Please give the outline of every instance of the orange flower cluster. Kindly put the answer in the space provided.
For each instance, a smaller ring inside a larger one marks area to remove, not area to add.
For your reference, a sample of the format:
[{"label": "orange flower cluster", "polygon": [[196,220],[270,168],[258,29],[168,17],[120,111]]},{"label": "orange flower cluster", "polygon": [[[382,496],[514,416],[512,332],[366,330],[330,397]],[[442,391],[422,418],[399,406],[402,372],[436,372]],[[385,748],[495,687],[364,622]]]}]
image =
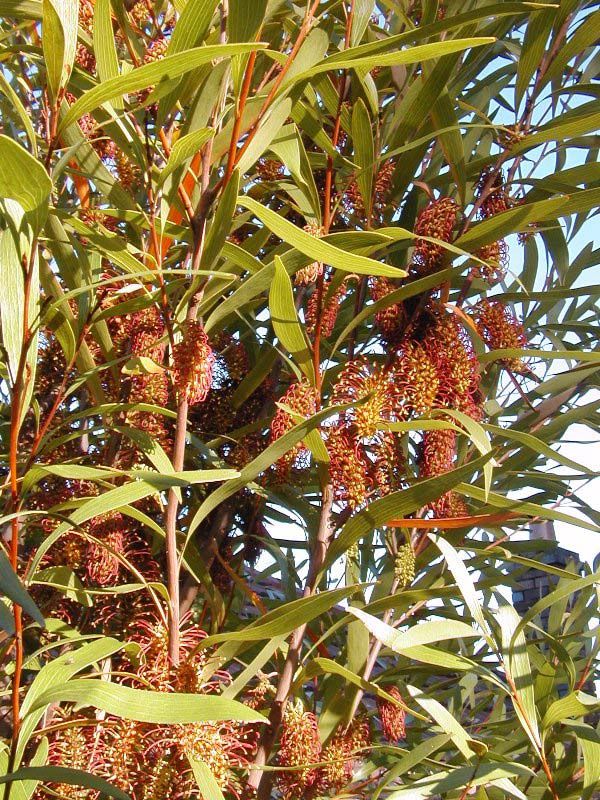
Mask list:
[{"label": "orange flower cluster", "polygon": [[347,362],[340,374],[332,392],[331,401],[333,405],[352,403],[353,407],[346,412],[346,417],[354,427],[354,434],[359,439],[372,437],[377,431],[381,421],[390,419],[392,412],[392,401],[389,378],[381,369],[372,369],[366,359],[362,358]]},{"label": "orange flower cluster", "polygon": [[475,255],[486,264],[476,263],[474,270],[474,274],[487,282],[490,286],[495,284],[504,279],[507,273],[509,261],[508,250],[508,246],[505,240],[499,240],[486,245],[476,251]]},{"label": "orange flower cluster", "polygon": [[[419,473],[424,478],[435,477],[449,471],[454,468],[456,456],[457,436],[455,431],[451,429],[424,431],[420,449],[419,464]],[[465,516],[468,512],[465,502],[457,493],[451,490],[447,492],[428,505],[436,517],[444,518]]]},{"label": "orange flower cluster", "polygon": [[[317,397],[314,389],[304,382],[291,384],[281,398],[279,402],[303,418],[308,418],[317,412]],[[278,408],[271,423],[270,430],[270,441],[274,442],[294,427],[298,422],[291,413],[283,408]],[[277,461],[277,471],[280,476],[288,475],[290,469],[298,457],[308,450],[304,442],[298,442]]]},{"label": "orange flower cluster", "polygon": [[[395,342],[401,334],[406,322],[406,316],[403,305],[399,304],[391,304],[375,313],[375,324],[381,333],[383,338],[389,343]],[[375,303],[382,300],[398,288],[389,279],[382,277],[372,277],[368,279],[371,297]]]},{"label": "orange flower cluster", "polygon": [[289,703],[285,710],[279,752],[279,765],[287,767],[303,767],[292,771],[278,773],[278,783],[284,800],[292,800],[308,788],[312,787],[318,779],[318,770],[310,766],[320,761],[322,747],[319,739],[317,719],[313,713],[304,710],[301,701]]},{"label": "orange flower cluster", "polygon": [[370,473],[370,463],[367,459],[365,449],[351,434],[346,428],[333,426],[327,429],[327,439],[326,444],[330,460],[330,466],[329,470],[332,483],[335,488],[336,498],[347,503],[349,507],[353,509],[361,505],[367,497],[372,484]]},{"label": "orange flower cluster", "polygon": [[205,401],[211,385],[215,356],[207,336],[201,323],[189,319],[183,326],[183,339],[175,345],[173,354],[174,370],[174,383],[179,397],[184,397],[191,405]]},{"label": "orange flower cluster", "polygon": [[400,419],[405,419],[413,415],[419,416],[431,410],[438,395],[440,381],[436,362],[432,358],[425,347],[409,339],[399,348],[396,358],[392,364],[389,386],[393,397],[395,414]]},{"label": "orange flower cluster", "polygon": [[[418,215],[414,228],[414,232],[417,237],[431,237],[443,242],[451,243],[459,209],[455,201],[448,197],[444,197],[429,202],[423,211]],[[416,238],[413,261],[410,271],[419,276],[425,276],[430,274],[440,267],[446,249],[441,245],[423,238]]]},{"label": "orange flower cluster", "polygon": [[327,339],[332,333],[338,316],[340,306],[347,294],[347,285],[345,281],[333,292],[331,288],[331,281],[325,280],[320,298],[316,288],[310,296],[306,307],[305,318],[307,332],[311,335],[315,334],[318,322],[321,335]]},{"label": "orange flower cluster", "polygon": [[[512,349],[520,350],[527,347],[527,338],[523,326],[509,308],[500,301],[483,299],[474,307],[474,315],[477,327],[484,341],[491,350]],[[519,373],[525,372],[527,367],[520,355],[499,359],[500,364],[507,369]]]},{"label": "orange flower cluster", "polygon": [[[372,740],[368,721],[361,717],[354,720],[347,728],[338,730],[324,749],[319,739],[316,716],[304,710],[300,700],[286,708],[279,752],[279,764],[284,766],[305,768],[279,773],[278,784],[284,800],[295,800],[301,795],[312,797],[331,792],[337,792],[351,781],[362,752],[369,748]],[[313,767],[309,765],[324,762],[322,767]]]},{"label": "orange flower cluster", "polygon": [[351,781],[355,770],[361,759],[361,754],[368,749],[371,743],[371,733],[368,721],[362,717],[357,717],[347,728],[337,731],[330,742],[324,749],[322,753],[322,761],[326,763],[320,770],[318,781],[319,790],[338,792]]},{"label": "orange flower cluster", "polygon": [[[111,782],[137,800],[201,800],[202,795],[193,777],[189,759],[201,760],[210,770],[221,790],[238,798],[241,790],[239,771],[245,769],[256,748],[257,732],[255,725],[232,722],[211,722],[171,725],[156,725],[125,720],[108,715],[103,719],[65,714],[63,724],[51,731],[50,764],[89,770]],[[193,654],[193,650],[206,634],[196,626],[184,621],[181,633],[181,665],[175,669],[168,658],[168,637],[163,622],[155,618],[143,621],[133,638],[141,647],[139,662],[129,662],[126,655],[122,657],[122,681],[129,685],[147,687],[148,683],[157,691],[198,693],[202,694],[219,692],[223,683],[230,680],[228,673],[218,672],[208,684],[200,678],[206,662],[204,655]],[[64,797],[79,800],[96,800],[98,793],[71,786],[51,786]],[[42,785],[36,791],[36,800],[52,796]]]}]

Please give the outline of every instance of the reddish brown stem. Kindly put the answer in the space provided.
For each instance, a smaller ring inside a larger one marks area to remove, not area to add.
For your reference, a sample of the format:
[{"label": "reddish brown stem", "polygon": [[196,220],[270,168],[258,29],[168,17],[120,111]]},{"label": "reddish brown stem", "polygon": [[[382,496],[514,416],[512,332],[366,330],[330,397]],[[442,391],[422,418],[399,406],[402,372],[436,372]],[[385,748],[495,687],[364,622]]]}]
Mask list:
[{"label": "reddish brown stem", "polygon": [[237,146],[240,135],[242,120],[247,100],[249,95],[257,51],[251,51],[246,67],[236,112],[229,150],[227,164],[224,177],[225,184],[227,184],[234,170],[236,160]]}]

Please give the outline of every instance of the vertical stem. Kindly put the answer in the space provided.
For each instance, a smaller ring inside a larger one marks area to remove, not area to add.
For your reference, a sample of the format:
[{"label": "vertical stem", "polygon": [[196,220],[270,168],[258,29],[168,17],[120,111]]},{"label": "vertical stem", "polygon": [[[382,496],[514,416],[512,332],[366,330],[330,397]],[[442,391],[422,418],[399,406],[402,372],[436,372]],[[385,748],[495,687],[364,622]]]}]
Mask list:
[{"label": "vertical stem", "polygon": [[[261,770],[267,762],[282,723],[295,672],[299,662],[304,636],[308,625],[304,624],[294,630],[290,642],[287,657],[280,678],[269,716],[269,724],[263,729],[258,748],[248,780],[248,787],[256,792],[256,800],[269,800],[274,773],[266,773]],[[321,569],[323,565],[329,544],[331,532],[330,525],[330,517],[333,500],[333,488],[330,483],[323,486],[320,519],[314,547],[311,554],[310,565],[303,597],[308,597],[314,594]]]},{"label": "vertical stem", "polygon": [[[23,259],[24,284],[23,301],[22,338],[19,361],[15,376],[12,394],[9,448],[9,459],[11,510],[15,515],[11,522],[10,562],[14,572],[18,575],[20,520],[17,514],[20,507],[18,476],[18,461],[19,435],[23,402],[27,385],[27,358],[31,340],[29,309],[34,260],[37,252],[37,237],[31,242],[31,251],[28,259]],[[11,688],[12,730],[9,768],[12,769],[20,730],[20,694],[23,660],[23,626],[21,606],[13,602],[13,613],[15,632],[15,665]]]}]

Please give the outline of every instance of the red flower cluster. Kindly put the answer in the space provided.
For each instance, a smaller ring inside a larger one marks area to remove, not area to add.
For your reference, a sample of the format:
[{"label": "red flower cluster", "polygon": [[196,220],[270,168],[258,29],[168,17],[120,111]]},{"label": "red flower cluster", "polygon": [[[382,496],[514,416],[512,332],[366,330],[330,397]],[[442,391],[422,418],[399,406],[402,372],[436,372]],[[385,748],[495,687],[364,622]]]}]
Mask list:
[{"label": "red flower cluster", "polygon": [[[288,407],[290,411],[283,408],[278,408],[271,423],[270,430],[270,438],[273,443],[294,427],[298,422],[290,412],[291,411],[303,418],[308,418],[317,412],[317,397],[314,389],[304,382],[291,384],[280,400],[280,404]],[[277,470],[280,476],[285,476],[299,456],[308,450],[305,444],[301,441],[288,450],[277,462]]]},{"label": "red flower cluster", "polygon": [[406,712],[401,694],[396,687],[386,688],[387,693],[393,698],[398,701],[398,704],[380,697],[377,698],[377,706],[380,718],[383,734],[387,741],[391,743],[396,743],[406,737]]},{"label": "red flower cluster", "polygon": [[[375,324],[381,333],[383,338],[389,343],[394,343],[402,333],[406,322],[406,316],[403,305],[393,303],[375,313]],[[382,277],[373,277],[369,279],[369,285],[371,297],[375,303],[382,300],[398,288],[389,279]]]},{"label": "red flower cluster", "polygon": [[[414,228],[414,232],[417,237],[431,237],[443,242],[451,243],[459,209],[455,201],[448,197],[444,197],[429,202],[423,211],[418,215]],[[425,276],[430,274],[440,267],[446,249],[441,245],[423,238],[417,238],[415,243],[413,263],[410,270],[418,276]]]},{"label": "red flower cluster", "polygon": [[[523,326],[509,308],[500,301],[486,299],[481,301],[474,307],[474,315],[477,327],[484,341],[491,350],[512,349],[520,350],[527,347],[527,338]],[[510,356],[499,360],[500,364],[507,369],[519,373],[526,371],[527,367],[520,356]]]}]

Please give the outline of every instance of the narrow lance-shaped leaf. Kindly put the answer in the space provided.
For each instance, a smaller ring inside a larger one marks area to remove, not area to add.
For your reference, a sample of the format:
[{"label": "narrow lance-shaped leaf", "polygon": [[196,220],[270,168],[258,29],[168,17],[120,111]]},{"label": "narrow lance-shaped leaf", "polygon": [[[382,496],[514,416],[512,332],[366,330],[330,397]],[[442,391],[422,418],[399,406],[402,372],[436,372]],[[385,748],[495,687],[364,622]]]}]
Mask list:
[{"label": "narrow lance-shaped leaf", "polygon": [[354,105],[352,115],[352,137],[355,153],[354,158],[359,170],[356,178],[361,194],[367,220],[371,217],[372,203],[375,150],[370,116],[365,104],[361,98]]},{"label": "narrow lance-shaped leaf", "polygon": [[37,606],[25,589],[12,567],[4,551],[0,549],[0,591],[13,602],[21,606],[25,612],[35,620],[40,626],[44,627],[45,623],[44,618]]},{"label": "narrow lance-shaped leaf", "polygon": [[93,707],[125,719],[158,724],[186,724],[198,722],[238,721],[245,722],[266,722],[264,716],[239,702],[217,696],[179,693],[171,694],[143,690],[95,679],[75,679],[48,689],[38,697],[31,708],[32,713],[55,702],[69,702]]},{"label": "narrow lance-shaped leaf", "polygon": [[56,100],[60,90],[66,86],[72,71],[77,43],[78,7],[78,0],[43,0],[42,41],[43,51],[49,90],[52,97]]},{"label": "narrow lance-shaped leaf", "polygon": [[82,787],[99,792],[103,796],[113,797],[117,800],[130,800],[130,796],[111,783],[103,779],[85,771],[64,766],[47,765],[43,766],[34,766],[26,767],[0,777],[0,784],[12,782],[47,782]]},{"label": "narrow lance-shaped leaf", "polygon": [[218,58],[226,58],[253,50],[263,46],[254,43],[250,44],[229,44],[213,45],[192,49],[167,56],[161,60],[138,67],[127,74],[104,81],[86,92],[72,105],[61,120],[59,131],[63,130],[86,114],[106,102],[147,88],[155,84],[177,78],[195,68]]},{"label": "narrow lance-shaped leaf", "polygon": [[272,322],[275,333],[283,346],[289,351],[312,385],[316,382],[310,345],[300,325],[295,306],[292,285],[289,277],[279,257],[275,257],[275,274],[269,295],[269,302]]},{"label": "narrow lance-shaped leaf", "polygon": [[376,275],[400,278],[406,275],[405,271],[397,268],[388,266],[372,259],[342,250],[334,246],[324,239],[317,238],[297,227],[275,212],[263,206],[250,197],[240,196],[237,203],[251,211],[274,233],[279,236],[287,243],[306,255],[318,261],[328,264],[346,272],[354,272],[359,274]]}]

